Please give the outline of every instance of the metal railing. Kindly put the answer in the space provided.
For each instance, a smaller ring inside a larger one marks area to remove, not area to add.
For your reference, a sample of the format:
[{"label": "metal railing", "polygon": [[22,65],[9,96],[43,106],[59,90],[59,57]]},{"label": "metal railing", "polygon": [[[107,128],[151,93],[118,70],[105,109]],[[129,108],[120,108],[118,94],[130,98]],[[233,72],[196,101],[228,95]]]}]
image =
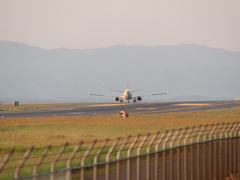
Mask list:
[{"label": "metal railing", "polygon": [[66,142],[62,147],[53,148],[50,144],[44,149],[31,147],[25,152],[15,151],[12,147],[2,158],[0,168],[0,179],[32,179],[36,180],[45,179],[83,179],[107,179],[105,180],[113,179],[134,179],[141,180],[139,179],[183,180],[194,179],[198,180],[203,179],[222,179],[231,177],[240,179],[240,122],[229,123],[216,124],[180,129],[161,132],[159,131],[153,134],[149,133],[142,137],[140,133],[134,137],[129,136],[124,139],[118,137],[114,141],[108,138],[99,140],[95,139],[91,143],[81,141],[77,144],[70,144]]}]

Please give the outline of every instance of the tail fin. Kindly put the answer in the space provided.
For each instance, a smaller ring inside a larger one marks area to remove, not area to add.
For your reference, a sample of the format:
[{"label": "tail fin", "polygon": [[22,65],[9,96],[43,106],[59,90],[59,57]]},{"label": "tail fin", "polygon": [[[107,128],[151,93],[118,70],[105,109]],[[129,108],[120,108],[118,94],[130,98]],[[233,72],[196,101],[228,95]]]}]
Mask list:
[{"label": "tail fin", "polygon": [[127,75],[127,91],[128,89],[128,73]]}]

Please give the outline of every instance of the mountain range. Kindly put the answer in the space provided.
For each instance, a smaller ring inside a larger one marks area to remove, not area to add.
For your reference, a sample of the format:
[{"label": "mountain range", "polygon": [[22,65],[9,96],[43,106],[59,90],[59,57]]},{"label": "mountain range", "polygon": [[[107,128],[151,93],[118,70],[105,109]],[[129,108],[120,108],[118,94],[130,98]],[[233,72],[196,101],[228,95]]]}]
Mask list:
[{"label": "mountain range", "polygon": [[144,99],[149,101],[156,100],[207,100],[234,99],[235,96],[240,96],[240,52],[233,52],[220,49],[197,45],[155,46],[144,46],[136,45],[132,46],[118,45],[110,47],[93,49],[71,49],[61,48],[48,50],[35,47],[20,43],[4,41],[0,41],[0,101],[13,100],[46,100],[73,101],[111,101],[114,99],[108,98],[88,96],[88,93],[96,93],[112,95],[123,95],[118,92],[110,91],[114,89],[126,90],[127,75],[130,89],[145,89],[136,93],[135,95],[142,95],[160,92],[169,92],[165,95]]}]

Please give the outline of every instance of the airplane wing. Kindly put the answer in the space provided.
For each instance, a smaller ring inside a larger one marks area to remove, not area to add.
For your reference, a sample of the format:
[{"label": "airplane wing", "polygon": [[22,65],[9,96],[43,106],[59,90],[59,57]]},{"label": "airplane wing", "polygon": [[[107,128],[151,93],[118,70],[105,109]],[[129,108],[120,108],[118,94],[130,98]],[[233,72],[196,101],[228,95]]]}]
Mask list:
[{"label": "airplane wing", "polygon": [[98,96],[113,97],[117,97],[116,96],[108,95],[96,94],[89,93],[89,95]]},{"label": "airplane wing", "polygon": [[154,95],[158,95],[167,94],[167,92],[165,93],[160,93],[152,94],[154,97]]},{"label": "airplane wing", "polygon": [[[168,94],[165,92],[163,93],[156,93],[148,95],[138,95],[141,97],[152,96],[159,95]],[[136,97],[138,97],[137,95]]]}]

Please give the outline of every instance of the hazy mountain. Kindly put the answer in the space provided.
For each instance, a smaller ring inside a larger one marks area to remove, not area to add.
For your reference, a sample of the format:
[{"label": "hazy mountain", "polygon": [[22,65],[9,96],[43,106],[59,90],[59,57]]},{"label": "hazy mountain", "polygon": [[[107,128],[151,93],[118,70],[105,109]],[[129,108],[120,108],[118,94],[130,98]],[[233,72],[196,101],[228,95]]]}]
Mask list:
[{"label": "hazy mountain", "polygon": [[230,52],[225,50],[195,45],[161,46],[150,47],[140,46],[130,46],[118,45],[111,47],[105,48],[81,50],[75,49],[67,49],[63,48],[48,50],[30,46],[25,44],[2,41],[0,44],[0,99],[13,98],[17,97],[22,99],[26,98],[45,99],[63,98],[65,99],[91,101],[104,99],[108,101],[112,99],[97,98],[88,96],[88,92],[101,93],[113,95],[121,95],[121,93],[110,91],[112,89],[120,89],[124,90],[126,87],[126,74],[128,73],[130,89],[146,89],[138,94],[145,94],[168,91],[168,95],[157,97],[157,100],[174,99],[174,97],[208,97],[217,99],[228,98],[233,98],[240,95],[240,85],[239,81],[240,75],[240,52]]}]

